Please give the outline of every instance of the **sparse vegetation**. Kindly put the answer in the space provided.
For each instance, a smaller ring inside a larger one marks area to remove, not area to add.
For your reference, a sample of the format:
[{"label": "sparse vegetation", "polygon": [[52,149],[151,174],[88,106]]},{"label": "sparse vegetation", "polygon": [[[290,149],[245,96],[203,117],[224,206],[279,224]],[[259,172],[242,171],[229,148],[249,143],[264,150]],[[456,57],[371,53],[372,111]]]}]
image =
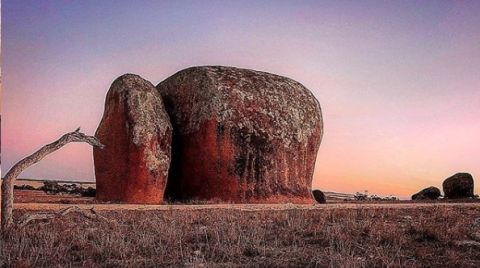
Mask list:
[{"label": "sparse vegetation", "polygon": [[[91,221],[75,213],[40,224],[32,223],[23,228],[15,227],[1,238],[0,267],[63,267],[67,266],[108,267],[126,266],[131,267],[147,266],[232,267],[276,267],[280,266],[307,267],[382,267],[387,266],[428,267],[480,267],[480,249],[475,246],[475,242],[466,243],[457,241],[473,241],[476,233],[480,231],[478,207],[450,207],[434,206],[429,208],[389,209],[333,209],[262,211],[249,212],[237,210],[217,209],[195,211],[181,210],[155,211],[109,211],[100,213],[115,222],[103,222]],[[15,217],[21,217],[26,211],[15,210]]]},{"label": "sparse vegetation", "polygon": [[14,185],[14,190],[41,190],[34,187],[35,186],[30,185],[22,184],[24,185]]},{"label": "sparse vegetation", "polygon": [[380,197],[374,194],[372,195],[368,195],[368,191],[363,192],[365,193],[358,192],[357,191],[353,197],[355,201],[395,201],[399,200],[398,198],[394,196]]},{"label": "sparse vegetation", "polygon": [[66,194],[77,195],[85,197],[95,197],[96,193],[96,189],[92,187],[87,187],[85,188],[74,183],[68,184],[60,184],[55,181],[44,181],[43,186],[36,188],[34,186],[25,184],[21,185],[14,185],[14,190],[18,190],[43,191],[48,194],[53,195],[62,194]]},{"label": "sparse vegetation", "polygon": [[78,195],[86,197],[95,197],[96,191],[93,187],[84,188],[73,183],[74,184],[59,184],[58,182],[52,181],[45,181],[43,186],[38,189],[41,190],[47,193],[48,194],[71,194]]}]

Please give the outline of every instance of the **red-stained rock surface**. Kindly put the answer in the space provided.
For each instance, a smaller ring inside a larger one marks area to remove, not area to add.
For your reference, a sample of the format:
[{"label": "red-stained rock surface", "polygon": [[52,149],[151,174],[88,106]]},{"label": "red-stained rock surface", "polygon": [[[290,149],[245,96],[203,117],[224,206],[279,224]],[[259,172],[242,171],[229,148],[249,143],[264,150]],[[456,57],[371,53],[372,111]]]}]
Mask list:
[{"label": "red-stained rock surface", "polygon": [[96,179],[97,199],[103,201],[110,201],[132,203],[160,204],[163,200],[170,163],[172,127],[159,93],[151,83],[136,75],[126,74],[116,79],[111,86],[106,98],[104,115],[95,136],[105,145],[105,149],[94,149],[94,158]]},{"label": "red-stained rock surface", "polygon": [[174,130],[172,148],[172,161],[166,195],[173,199],[182,200],[186,199],[215,200],[239,203],[250,202],[280,203],[284,202],[301,203],[312,203],[311,185],[316,156],[321,141],[323,126],[320,105],[311,92],[298,82],[287,78],[263,72],[237,68],[212,66],[213,67],[194,67],[180,71],[159,84],[157,88],[162,96]]}]

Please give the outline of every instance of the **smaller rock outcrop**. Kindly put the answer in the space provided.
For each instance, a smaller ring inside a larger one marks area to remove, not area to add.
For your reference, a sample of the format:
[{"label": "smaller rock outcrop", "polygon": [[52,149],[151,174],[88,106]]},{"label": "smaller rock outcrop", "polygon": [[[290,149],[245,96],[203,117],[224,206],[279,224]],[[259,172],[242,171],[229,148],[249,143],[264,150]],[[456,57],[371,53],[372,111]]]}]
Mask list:
[{"label": "smaller rock outcrop", "polygon": [[156,204],[162,203],[170,164],[172,129],[169,118],[166,112],[160,95],[153,85],[139,76],[131,74],[126,74],[116,79],[111,86],[106,97],[104,114],[96,133],[96,137],[105,145],[105,149],[94,149],[94,159],[96,179],[96,196],[98,200],[131,203]]},{"label": "smaller rock outcrop", "polygon": [[322,204],[326,203],[326,198],[324,193],[320,190],[317,189],[312,191],[313,196],[316,202]]},{"label": "smaller rock outcrop", "polygon": [[443,189],[445,198],[451,199],[470,198],[474,198],[474,181],[472,175],[468,173],[458,173],[446,179],[443,183]]},{"label": "smaller rock outcrop", "polygon": [[410,198],[413,200],[435,200],[439,198],[441,194],[440,189],[439,189],[436,187],[431,186],[431,187],[426,188],[415,194]]}]

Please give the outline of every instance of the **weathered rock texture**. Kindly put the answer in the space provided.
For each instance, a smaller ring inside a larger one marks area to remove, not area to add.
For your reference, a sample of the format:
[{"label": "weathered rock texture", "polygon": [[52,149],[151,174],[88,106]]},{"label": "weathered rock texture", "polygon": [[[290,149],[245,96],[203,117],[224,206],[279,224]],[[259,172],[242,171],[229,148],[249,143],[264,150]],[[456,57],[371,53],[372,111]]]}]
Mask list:
[{"label": "weathered rock texture", "polygon": [[441,194],[440,189],[439,189],[436,187],[431,186],[431,187],[426,188],[417,193],[411,196],[412,200],[435,200],[439,198]]},{"label": "weathered rock texture", "polygon": [[443,183],[443,189],[445,198],[453,199],[464,198],[469,198],[474,197],[474,181],[472,175],[465,173],[458,173],[446,179]]},{"label": "weathered rock texture", "polygon": [[287,78],[263,72],[237,68],[212,66],[213,67],[193,67],[180,71],[159,84],[157,88],[162,96],[174,128],[171,172],[167,188],[167,195],[173,199],[190,199],[215,200],[233,202],[266,202],[270,203],[289,202],[312,202],[311,189],[312,176],[317,152],[321,141],[323,126],[320,105],[311,92],[298,82]]},{"label": "weathered rock texture", "polygon": [[160,95],[153,85],[149,82],[136,75],[126,74],[116,79],[111,86],[106,98],[104,115],[95,135],[105,146],[104,150],[94,149],[94,155],[97,193],[97,199],[103,201],[117,201],[129,203],[142,203],[157,204],[162,203],[167,180],[171,157],[171,150],[172,128]]},{"label": "weathered rock texture", "polygon": [[317,189],[312,191],[313,196],[316,202],[321,204],[326,203],[326,198],[324,193],[320,190]]}]

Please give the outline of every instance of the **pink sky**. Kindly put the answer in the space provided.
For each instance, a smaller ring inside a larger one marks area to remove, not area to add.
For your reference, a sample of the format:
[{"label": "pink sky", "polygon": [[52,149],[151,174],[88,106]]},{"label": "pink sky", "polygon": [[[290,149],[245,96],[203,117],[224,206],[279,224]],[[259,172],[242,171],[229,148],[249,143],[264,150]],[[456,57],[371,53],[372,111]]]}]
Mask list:
[{"label": "pink sky", "polygon": [[[480,108],[480,15],[480,4],[474,1],[430,3],[416,2],[365,2],[361,5],[344,1],[326,2],[311,1],[297,2],[210,2],[206,4],[191,2],[149,2],[135,5],[132,1],[103,2],[87,1],[21,1],[2,1],[2,70],[3,74],[2,135],[2,170],[6,171],[16,161],[65,132],[81,126],[85,133],[93,135],[102,115],[105,95],[112,81],[124,72],[136,73],[156,84],[180,69],[196,65],[227,65],[266,71],[290,77],[302,83],[311,90],[320,101],[324,113],[325,135],[318,156],[313,184],[314,188],[342,192],[353,192],[367,190],[371,193],[406,197],[427,186],[441,187],[442,180],[457,172],[469,172],[476,177],[480,176]],[[26,171],[22,177],[61,179],[94,180],[91,148],[82,144],[72,144]]]}]

